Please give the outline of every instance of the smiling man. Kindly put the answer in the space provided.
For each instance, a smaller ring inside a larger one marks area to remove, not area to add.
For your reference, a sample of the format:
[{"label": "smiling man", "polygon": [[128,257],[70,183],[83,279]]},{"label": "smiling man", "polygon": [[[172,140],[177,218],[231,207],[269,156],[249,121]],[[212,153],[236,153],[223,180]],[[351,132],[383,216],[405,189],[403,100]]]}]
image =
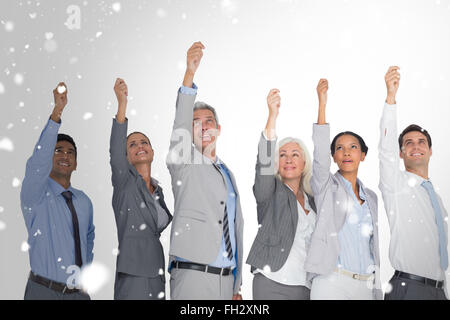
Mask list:
[{"label": "smiling man", "polygon": [[32,155],[27,162],[25,175],[21,191],[21,207],[24,217],[28,233],[29,254],[31,269],[24,297],[27,300],[43,299],[48,300],[86,300],[91,299],[88,295],[68,281],[68,277],[73,278],[72,273],[83,266],[92,262],[93,258],[94,232],[92,203],[85,193],[72,187],[70,182],[72,173],[77,169],[77,149],[75,143],[71,137],[65,134],[57,134],[61,123],[61,115],[67,103],[67,91],[65,83],[61,83],[53,90],[55,105],[52,114],[35,147]]},{"label": "smiling man", "polygon": [[[394,275],[390,281],[392,288],[385,296],[385,300],[445,300],[445,272],[448,267],[448,257],[447,248],[448,236],[447,213],[440,198],[434,189],[428,174],[430,158],[432,154],[432,142],[429,133],[418,125],[411,125],[404,129],[397,141],[396,95],[399,85],[400,77],[398,66],[390,67],[385,77],[387,89],[387,97],[380,125],[381,134],[379,148],[380,170],[380,182],[379,187],[382,193],[391,233],[390,248],[390,261],[395,270]],[[398,166],[401,158],[407,171],[401,171]]]},{"label": "smiling man", "polygon": [[171,238],[169,271],[171,275],[170,286],[172,299],[216,299],[220,300],[241,299],[240,293],[243,255],[243,219],[240,204],[240,198],[232,171],[216,156],[216,144],[221,129],[215,109],[201,101],[194,104],[197,88],[193,82],[194,76],[202,58],[204,46],[201,42],[195,42],[187,52],[187,66],[183,84],[178,93],[175,117],[169,153],[167,159],[167,165],[171,175],[175,206]]}]

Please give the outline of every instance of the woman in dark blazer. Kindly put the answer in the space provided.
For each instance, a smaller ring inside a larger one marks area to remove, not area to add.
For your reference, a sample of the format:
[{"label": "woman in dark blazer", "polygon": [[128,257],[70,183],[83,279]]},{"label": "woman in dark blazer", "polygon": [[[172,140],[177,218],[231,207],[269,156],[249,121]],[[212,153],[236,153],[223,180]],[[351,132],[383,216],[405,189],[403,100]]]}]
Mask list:
[{"label": "woman in dark blazer", "polygon": [[286,138],[281,141],[276,148],[276,140],[275,126],[280,106],[280,99],[279,90],[272,88],[267,98],[269,113],[266,127],[260,138],[253,191],[257,202],[257,212],[259,229],[246,262],[251,265],[254,274],[253,285],[253,299],[258,300],[264,299],[273,300],[281,299],[300,300],[309,300],[311,284],[303,267],[309,245],[309,240],[315,225],[315,207],[309,182],[311,178],[311,160],[305,145],[301,140],[293,138]]},{"label": "woman in dark blazer", "polygon": [[119,254],[117,258],[116,276],[114,292],[114,299],[152,300],[157,299],[165,299],[165,265],[163,248],[159,239],[161,233],[173,219],[165,203],[162,189],[155,179],[151,177],[151,166],[153,159],[154,151],[147,136],[139,132],[134,132],[127,136],[127,125],[126,112],[128,89],[123,79],[117,79],[114,88],[118,102],[118,110],[112,126],[110,145],[110,161],[112,172],[113,196],[112,203],[116,221],[119,245]]}]

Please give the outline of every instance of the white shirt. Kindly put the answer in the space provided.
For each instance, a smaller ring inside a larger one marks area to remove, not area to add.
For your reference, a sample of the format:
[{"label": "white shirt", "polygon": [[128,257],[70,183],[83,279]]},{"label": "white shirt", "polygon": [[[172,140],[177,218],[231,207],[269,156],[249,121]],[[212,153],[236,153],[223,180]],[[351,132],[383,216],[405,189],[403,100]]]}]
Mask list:
[{"label": "white shirt", "polygon": [[[379,148],[380,170],[380,182],[379,187],[381,191],[390,227],[391,236],[389,254],[391,265],[397,270],[436,280],[444,280],[444,272],[440,266],[439,242],[437,226],[435,220],[435,214],[427,191],[421,184],[425,179],[415,174],[400,169],[400,162],[397,127],[396,110],[396,105],[385,104],[380,125],[381,133]],[[441,198],[437,196],[443,214],[445,231],[448,238],[448,214],[443,205]]]},{"label": "white shirt", "polygon": [[309,212],[307,215],[298,201],[297,200],[298,210],[298,221],[296,231],[291,249],[285,264],[277,272],[270,272],[259,269],[254,273],[259,272],[266,277],[276,282],[286,285],[302,285],[311,288],[311,282],[307,280],[307,274],[304,268],[304,264],[309,246],[311,236],[315,226],[316,218],[316,214],[311,208],[309,204],[307,195],[304,192],[305,207]]}]

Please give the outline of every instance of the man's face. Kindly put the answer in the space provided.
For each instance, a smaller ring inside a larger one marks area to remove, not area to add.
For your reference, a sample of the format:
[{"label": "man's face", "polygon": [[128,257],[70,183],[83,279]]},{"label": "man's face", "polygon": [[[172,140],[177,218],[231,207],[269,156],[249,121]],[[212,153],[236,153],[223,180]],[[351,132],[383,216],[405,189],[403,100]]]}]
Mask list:
[{"label": "man's face", "polygon": [[428,166],[429,161],[432,154],[432,148],[429,147],[428,142],[426,136],[422,133],[418,131],[411,131],[403,136],[403,142],[402,147],[400,151],[400,156],[403,160],[406,168],[411,168],[423,166]]},{"label": "man's face", "polygon": [[202,154],[205,150],[214,151],[217,138],[220,134],[221,127],[217,123],[212,112],[207,109],[199,109],[194,111],[193,120],[193,137],[194,143],[198,150],[202,150]]},{"label": "man's face", "polygon": [[281,147],[279,150],[279,172],[281,177],[283,181],[287,180],[296,179],[300,179],[304,169],[305,165],[305,161],[302,154],[302,150],[298,144],[294,142],[289,142]]},{"label": "man's face", "polygon": [[56,143],[53,159],[53,164],[52,173],[61,176],[70,177],[73,171],[75,171],[77,166],[76,155],[74,146],[70,142],[66,141],[60,141]]},{"label": "man's face", "polygon": [[141,163],[152,163],[154,155],[154,151],[151,146],[149,141],[143,134],[139,133],[135,133],[128,137],[127,144],[127,158],[130,164],[134,165]]},{"label": "man's face", "polygon": [[335,148],[335,152],[333,157],[334,161],[338,166],[341,172],[350,173],[357,171],[359,167],[360,162],[365,160],[365,153],[361,151],[361,147],[359,142],[357,138],[351,135],[346,134],[339,137],[336,142]]}]

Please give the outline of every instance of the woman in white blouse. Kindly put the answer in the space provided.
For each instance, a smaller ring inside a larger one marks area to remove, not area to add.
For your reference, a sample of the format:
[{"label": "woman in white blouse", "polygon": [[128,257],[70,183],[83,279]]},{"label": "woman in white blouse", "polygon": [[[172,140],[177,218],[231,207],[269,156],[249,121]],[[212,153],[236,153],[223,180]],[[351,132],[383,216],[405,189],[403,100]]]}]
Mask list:
[{"label": "woman in white blouse", "polygon": [[279,90],[272,89],[267,98],[269,114],[265,129],[260,138],[253,191],[257,202],[257,210],[259,229],[246,262],[251,265],[254,274],[253,287],[253,300],[274,300],[278,299],[291,300],[309,300],[311,284],[303,267],[309,244],[309,240],[315,225],[315,207],[309,182],[311,178],[311,159],[305,145],[301,140],[293,138],[286,138],[280,141],[277,148],[275,128],[280,106],[280,100]]}]

